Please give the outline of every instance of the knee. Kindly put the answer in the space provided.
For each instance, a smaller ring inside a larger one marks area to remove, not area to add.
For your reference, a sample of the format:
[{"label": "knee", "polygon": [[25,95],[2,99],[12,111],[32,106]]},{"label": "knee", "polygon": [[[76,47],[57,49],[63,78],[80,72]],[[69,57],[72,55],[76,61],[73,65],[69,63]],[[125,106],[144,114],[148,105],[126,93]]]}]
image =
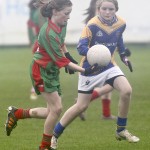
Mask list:
[{"label": "knee", "polygon": [[63,109],[62,105],[60,105],[56,107],[54,111],[57,116],[61,116],[59,115],[61,114]]},{"label": "knee", "polygon": [[81,112],[85,111],[88,107],[88,105],[84,104],[86,105],[78,105],[78,108],[77,108],[79,112]]},{"label": "knee", "polygon": [[122,95],[125,97],[130,97],[132,93],[132,87],[128,87],[128,88],[122,91]]}]

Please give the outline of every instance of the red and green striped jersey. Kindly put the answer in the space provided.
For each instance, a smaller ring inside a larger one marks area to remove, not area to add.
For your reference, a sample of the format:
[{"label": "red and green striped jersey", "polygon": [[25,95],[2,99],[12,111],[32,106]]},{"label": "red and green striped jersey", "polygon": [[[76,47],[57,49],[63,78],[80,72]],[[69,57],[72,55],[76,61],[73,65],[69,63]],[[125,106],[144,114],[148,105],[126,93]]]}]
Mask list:
[{"label": "red and green striped jersey", "polygon": [[48,20],[42,27],[40,30],[38,38],[38,47],[37,47],[33,58],[35,61],[37,63],[42,67],[49,70],[54,69],[58,69],[67,65],[70,63],[70,59],[69,61],[64,55],[62,51],[62,47],[64,46],[64,42],[66,34],[66,26],[62,28],[60,28],[50,20]]}]

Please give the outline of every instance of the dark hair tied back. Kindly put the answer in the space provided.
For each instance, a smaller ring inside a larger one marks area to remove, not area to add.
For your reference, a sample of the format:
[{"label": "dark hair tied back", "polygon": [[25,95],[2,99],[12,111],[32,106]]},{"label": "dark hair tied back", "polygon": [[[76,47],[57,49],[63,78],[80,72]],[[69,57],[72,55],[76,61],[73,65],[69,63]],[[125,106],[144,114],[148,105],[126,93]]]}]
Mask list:
[{"label": "dark hair tied back", "polygon": [[50,2],[44,5],[41,9],[41,14],[45,17],[51,18],[53,14],[51,13],[53,13],[52,10],[55,9],[58,11],[60,11],[64,9],[65,7],[70,6],[68,7],[72,6],[72,2],[69,0],[50,0]]},{"label": "dark hair tied back", "polygon": [[52,10],[48,4],[45,4],[41,9],[41,13],[43,17],[49,17],[52,18],[50,17],[52,14]]}]

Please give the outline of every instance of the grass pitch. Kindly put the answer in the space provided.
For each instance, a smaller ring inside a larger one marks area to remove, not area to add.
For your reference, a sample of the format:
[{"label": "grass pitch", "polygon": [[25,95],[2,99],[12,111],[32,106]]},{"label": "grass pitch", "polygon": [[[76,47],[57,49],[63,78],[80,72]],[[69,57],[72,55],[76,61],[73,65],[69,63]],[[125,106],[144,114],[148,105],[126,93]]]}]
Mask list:
[{"label": "grass pitch", "polygon": [[[127,67],[120,61],[118,56],[116,56],[118,63],[126,75],[133,88],[132,100],[128,120],[128,130],[134,134],[140,137],[140,142],[136,144],[131,144],[125,141],[118,142],[114,137],[116,125],[115,121],[105,121],[101,119],[101,103],[99,99],[91,103],[86,113],[87,117],[87,121],[83,122],[78,118],[65,130],[63,135],[59,139],[59,146],[58,150],[78,150],[76,149],[85,150],[143,150],[141,149],[149,150],[150,130],[150,113],[149,109],[150,103],[149,99],[150,97],[150,62],[150,47],[142,45],[143,46],[137,46],[129,45],[128,47],[131,49],[132,55],[130,59],[133,65],[134,73],[130,73]],[[18,121],[18,125],[9,138],[5,135],[4,125],[7,114],[6,108],[11,105],[18,107],[27,108],[42,106],[46,106],[46,105],[42,97],[40,95],[37,101],[32,101],[29,99],[31,86],[31,83],[29,75],[29,67],[32,57],[30,48],[4,48],[0,50],[0,111],[0,150],[37,150],[38,146],[41,141],[41,137],[43,133],[43,128],[44,120],[36,119],[30,119],[22,120]],[[73,75],[66,74],[64,70],[65,69],[61,69],[61,83],[63,98],[64,111],[70,106],[74,103],[74,99],[77,95],[77,79],[78,81],[77,73]],[[112,114],[117,115],[118,93],[113,92],[112,102],[111,106]],[[80,58],[74,47],[69,47],[70,52],[78,61]]]}]

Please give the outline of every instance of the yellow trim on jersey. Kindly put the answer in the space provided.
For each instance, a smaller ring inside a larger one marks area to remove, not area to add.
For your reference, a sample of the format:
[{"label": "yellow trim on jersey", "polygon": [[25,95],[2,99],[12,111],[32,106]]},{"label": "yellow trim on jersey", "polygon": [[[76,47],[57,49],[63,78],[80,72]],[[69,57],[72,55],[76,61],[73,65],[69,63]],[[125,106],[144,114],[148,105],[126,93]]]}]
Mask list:
[{"label": "yellow trim on jersey", "polygon": [[117,16],[116,16],[118,20],[118,21],[111,26],[105,25],[107,24],[102,23],[98,17],[99,16],[96,16],[90,20],[87,25],[90,25],[94,24],[100,28],[105,32],[108,34],[111,34],[112,33],[122,26],[126,24],[125,22],[121,17]]},{"label": "yellow trim on jersey", "polygon": [[115,60],[115,53],[119,50],[116,48],[112,56],[111,57],[111,62],[116,66],[118,66]]}]

